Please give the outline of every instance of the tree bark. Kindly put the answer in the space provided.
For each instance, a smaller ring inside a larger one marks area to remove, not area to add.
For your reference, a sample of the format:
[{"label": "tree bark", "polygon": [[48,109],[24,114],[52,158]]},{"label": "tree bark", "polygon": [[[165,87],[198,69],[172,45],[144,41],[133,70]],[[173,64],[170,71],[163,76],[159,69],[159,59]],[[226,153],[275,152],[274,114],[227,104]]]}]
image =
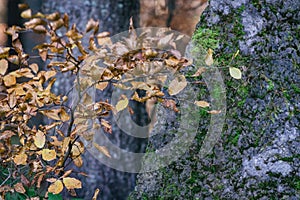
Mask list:
[{"label": "tree bark", "polygon": [[[107,31],[112,35],[128,30],[130,17],[133,16],[135,26],[138,26],[139,1],[135,0],[117,0],[113,1],[109,0],[78,0],[74,1],[64,0],[46,0],[43,4],[43,13],[51,13],[57,11],[61,13],[67,13],[70,18],[70,25],[75,24],[79,30],[84,30],[88,20],[92,18],[100,21],[100,31]],[[84,165],[79,170],[88,174],[88,177],[82,178],[83,185],[83,189],[77,192],[78,197],[86,199],[91,199],[96,188],[100,189],[99,199],[114,199],[121,200],[126,198],[130,192],[134,189],[136,175],[134,174],[117,171],[106,166],[96,159],[88,152],[83,155]],[[122,148],[126,148],[129,144],[134,146],[129,150],[136,152],[143,152],[145,141],[140,141],[128,136],[116,127],[113,127],[113,133],[110,139],[112,142]],[[57,78],[56,84],[54,89],[56,93],[63,94],[67,93],[73,85],[74,77],[70,76],[70,74],[64,74]],[[101,96],[110,97],[110,90],[105,94],[100,94]],[[87,40],[83,42],[87,45]]]}]

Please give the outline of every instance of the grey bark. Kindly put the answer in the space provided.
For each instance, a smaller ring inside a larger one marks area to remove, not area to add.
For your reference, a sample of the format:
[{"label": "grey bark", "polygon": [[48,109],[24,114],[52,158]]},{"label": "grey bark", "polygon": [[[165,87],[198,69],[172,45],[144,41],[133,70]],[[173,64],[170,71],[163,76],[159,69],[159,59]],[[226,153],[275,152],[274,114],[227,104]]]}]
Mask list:
[{"label": "grey bark", "polygon": [[[79,30],[84,30],[87,22],[91,17],[95,20],[100,20],[100,31],[109,31],[112,36],[120,32],[128,30],[130,17],[133,16],[135,26],[138,26],[139,1],[133,0],[78,0],[74,1],[64,0],[46,0],[43,4],[43,12],[50,13],[57,11],[61,13],[67,13],[70,18],[70,24],[76,23]],[[121,200],[126,198],[131,190],[134,188],[136,175],[134,174],[122,172],[109,168],[93,157],[90,153],[86,152],[83,157],[84,162],[84,166],[77,170],[87,173],[89,177],[81,179],[83,183],[83,189],[77,191],[78,197],[86,199],[91,199],[96,188],[100,189],[99,199],[114,199]],[[112,142],[122,148],[126,149],[130,148],[130,151],[137,152],[142,152],[145,141],[141,141],[128,136],[120,130],[114,124],[113,133],[109,138]],[[56,93],[65,94],[73,85],[74,76],[73,78],[69,74],[59,76],[54,89]],[[110,98],[110,94],[111,90],[107,90],[105,93],[99,94],[98,98]],[[144,111],[141,105],[133,105],[138,114]],[[142,110],[138,111],[141,107]]]},{"label": "grey bark", "polygon": [[[161,170],[139,175],[135,192],[131,194],[132,199],[238,199],[299,199],[300,163],[299,157],[300,153],[300,106],[299,102],[300,98],[299,90],[300,86],[300,39],[299,30],[300,16],[299,12],[300,2],[296,0],[285,1],[275,0],[252,1],[248,0],[239,1],[225,0],[211,0],[198,26],[200,28],[205,28],[219,33],[219,46],[215,51],[215,56],[234,54],[238,48],[243,59],[243,80],[226,79],[227,93],[227,117],[222,137],[214,147],[213,153],[205,158],[201,158],[198,153],[207,130],[208,118],[201,119],[199,130],[194,143],[184,156],[176,162]],[[173,139],[166,140],[173,134],[164,133],[165,137],[156,137],[151,139],[149,148],[160,147]],[[167,124],[162,129],[167,133],[170,129]],[[224,72],[224,78],[229,76],[227,68]]]}]

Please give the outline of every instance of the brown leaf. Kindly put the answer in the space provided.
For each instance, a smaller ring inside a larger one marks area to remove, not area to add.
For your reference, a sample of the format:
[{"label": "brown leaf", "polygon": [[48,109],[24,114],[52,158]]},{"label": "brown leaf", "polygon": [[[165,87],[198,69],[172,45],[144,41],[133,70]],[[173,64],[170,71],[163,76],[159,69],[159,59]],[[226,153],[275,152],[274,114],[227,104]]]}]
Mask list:
[{"label": "brown leaf", "polygon": [[205,101],[195,101],[194,104],[200,107],[205,108],[210,106],[211,105],[207,102]]},{"label": "brown leaf", "polygon": [[74,159],[73,160],[73,161],[75,165],[75,166],[80,167],[82,167],[83,163],[83,160],[81,156],[79,156]]},{"label": "brown leaf", "polygon": [[108,157],[111,158],[111,156],[108,150],[105,146],[101,146],[94,142],[93,144],[95,147],[95,148]]},{"label": "brown leaf", "polygon": [[55,194],[59,194],[63,189],[63,185],[61,180],[57,180],[49,186],[48,191],[49,192]]},{"label": "brown leaf", "polygon": [[63,182],[66,188],[69,189],[78,189],[82,188],[82,184],[81,181],[77,180],[79,179],[74,178],[66,177],[68,178],[63,178]]},{"label": "brown leaf", "polygon": [[195,72],[196,73],[191,76],[193,77],[198,77],[199,76],[207,70],[203,67],[199,67],[199,69]]},{"label": "brown leaf", "polygon": [[36,63],[32,63],[34,64],[29,65],[30,69],[36,74],[38,72],[39,68],[37,64]]},{"label": "brown leaf", "polygon": [[3,59],[1,59],[0,62],[0,73],[1,75],[5,75],[6,72],[8,67],[8,63],[7,60]]},{"label": "brown leaf", "polygon": [[23,183],[18,183],[14,185],[14,187],[15,191],[19,193],[24,194],[26,191],[22,184]]},{"label": "brown leaf", "polygon": [[93,196],[92,200],[97,200],[97,198],[99,194],[100,190],[97,188],[95,191],[94,195]]},{"label": "brown leaf", "polygon": [[108,82],[102,82],[98,83],[95,85],[96,89],[98,89],[102,91],[108,86]]},{"label": "brown leaf", "polygon": [[180,75],[176,76],[174,80],[173,79],[169,85],[168,91],[170,95],[175,95],[182,91],[187,85],[187,82],[184,75]]},{"label": "brown leaf", "polygon": [[221,110],[210,110],[212,111],[207,111],[207,113],[212,114],[217,114],[221,113]]},{"label": "brown leaf", "polygon": [[21,153],[17,155],[16,155],[13,160],[14,160],[15,164],[18,165],[26,165],[27,164],[27,160],[28,156],[26,154],[22,153]]},{"label": "brown leaf", "polygon": [[30,186],[30,182],[22,173],[21,176],[21,181],[25,186],[29,187]]},{"label": "brown leaf", "polygon": [[0,140],[4,140],[10,138],[14,135],[16,134],[12,131],[8,130],[7,130],[5,131],[2,133],[1,132],[0,139]]},{"label": "brown leaf", "polygon": [[10,74],[9,74],[5,76],[4,77],[3,79],[5,86],[9,87],[15,85],[16,83],[16,77]]},{"label": "brown leaf", "polygon": [[62,109],[61,107],[61,110],[59,114],[60,114],[60,117],[63,122],[69,121],[70,120],[70,116],[68,114],[63,107]]}]

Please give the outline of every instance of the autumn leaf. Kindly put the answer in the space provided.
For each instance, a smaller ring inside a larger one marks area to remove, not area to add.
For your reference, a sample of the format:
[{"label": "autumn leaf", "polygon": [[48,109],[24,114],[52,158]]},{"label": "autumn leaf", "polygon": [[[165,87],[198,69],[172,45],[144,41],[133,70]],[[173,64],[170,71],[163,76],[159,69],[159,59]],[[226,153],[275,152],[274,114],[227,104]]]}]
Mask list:
[{"label": "autumn leaf", "polygon": [[83,163],[83,160],[81,156],[79,156],[74,159],[73,160],[73,161],[75,165],[75,166],[80,167],[82,167]]},{"label": "autumn leaf", "polygon": [[15,184],[14,187],[15,191],[19,193],[24,194],[26,191],[22,184],[23,183],[18,182],[20,183]]},{"label": "autumn leaf", "polygon": [[212,114],[217,114],[221,113],[221,110],[210,110],[212,111],[207,111],[207,113]]},{"label": "autumn leaf", "polygon": [[191,76],[193,77],[197,77],[201,75],[202,73],[206,71],[207,70],[203,67],[199,67],[199,69]]},{"label": "autumn leaf", "polygon": [[95,85],[96,89],[98,89],[102,91],[108,86],[108,82],[102,82],[98,83]]},{"label": "autumn leaf", "polygon": [[108,150],[105,146],[101,146],[96,143],[93,143],[93,144],[97,150],[98,150],[108,157],[111,158],[111,156]]},{"label": "autumn leaf", "polygon": [[31,18],[32,17],[32,13],[31,9],[28,9],[26,10],[21,13],[21,17],[27,19],[27,18]]},{"label": "autumn leaf", "polygon": [[214,63],[213,58],[213,50],[212,49],[208,49],[207,55],[206,55],[205,59],[205,63],[209,66],[210,66]]},{"label": "autumn leaf", "polygon": [[200,107],[205,108],[210,106],[211,105],[207,102],[205,101],[195,101],[194,104]]},{"label": "autumn leaf", "polygon": [[127,106],[128,106],[129,102],[126,96],[124,96],[123,99],[119,100],[117,104],[116,103],[116,108],[117,112],[124,110]]},{"label": "autumn leaf", "polygon": [[16,77],[13,75],[9,74],[5,76],[4,77],[3,79],[5,86],[9,87],[15,85],[16,83]]},{"label": "autumn leaf", "polygon": [[69,189],[78,189],[82,188],[82,184],[81,181],[77,180],[79,179],[67,177],[65,178],[63,178],[63,182],[66,188]]},{"label": "autumn leaf", "polygon": [[61,180],[56,180],[55,182],[51,184],[48,188],[48,192],[55,194],[59,194],[63,189],[63,185]]},{"label": "autumn leaf", "polygon": [[60,113],[59,112],[61,120],[64,122],[68,121],[69,119],[70,121],[70,117],[67,112],[66,112],[64,108],[61,108]]},{"label": "autumn leaf", "polygon": [[168,91],[170,95],[175,95],[182,91],[187,85],[187,82],[184,75],[180,75],[176,76],[174,80],[173,79],[169,85]]},{"label": "autumn leaf", "polygon": [[240,70],[240,69],[233,67],[229,67],[229,72],[231,76],[232,77],[236,79],[241,79],[242,75],[241,71]]},{"label": "autumn leaf", "polygon": [[43,148],[46,140],[45,134],[41,131],[39,129],[38,131],[34,137],[34,144],[39,148]]},{"label": "autumn leaf", "polygon": [[14,160],[15,164],[20,165],[26,165],[27,164],[27,160],[28,156],[26,154],[22,153],[21,153],[17,155],[16,155],[13,160]]},{"label": "autumn leaf", "polygon": [[7,60],[3,59],[1,59],[0,62],[0,73],[1,75],[5,75],[6,72],[8,67],[8,63]]},{"label": "autumn leaf", "polygon": [[14,135],[16,134],[14,132],[9,130],[5,130],[5,131],[1,133],[0,138],[0,140],[2,140],[10,138]]},{"label": "autumn leaf", "polygon": [[92,200],[97,200],[97,198],[99,194],[100,190],[97,188],[94,193]]},{"label": "autumn leaf", "polygon": [[45,149],[43,149],[42,152],[42,156],[43,160],[48,161],[50,161],[56,159],[56,154],[55,150]]}]

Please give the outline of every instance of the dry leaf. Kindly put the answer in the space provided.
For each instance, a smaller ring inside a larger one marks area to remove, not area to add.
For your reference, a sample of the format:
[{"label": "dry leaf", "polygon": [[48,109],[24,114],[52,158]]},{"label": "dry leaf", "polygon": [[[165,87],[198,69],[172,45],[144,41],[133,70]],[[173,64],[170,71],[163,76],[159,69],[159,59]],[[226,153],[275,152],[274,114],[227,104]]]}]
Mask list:
[{"label": "dry leaf", "polygon": [[73,160],[73,161],[75,165],[75,166],[80,167],[82,167],[83,163],[83,160],[81,156],[79,156],[74,159]]},{"label": "dry leaf", "polygon": [[14,185],[14,188],[16,192],[24,194],[26,191],[22,184],[23,183],[18,183]]},{"label": "dry leaf", "polygon": [[49,192],[55,194],[59,194],[63,189],[63,185],[61,180],[57,180],[49,186],[48,191]]},{"label": "dry leaf", "polygon": [[210,66],[214,63],[213,58],[213,50],[212,49],[208,49],[208,52],[205,58],[205,63],[209,66]]},{"label": "dry leaf", "polygon": [[221,113],[221,110],[210,110],[212,111],[207,111],[207,113],[212,114],[217,114]]},{"label": "dry leaf", "polygon": [[77,189],[82,188],[82,184],[81,181],[80,181],[75,178],[74,178],[66,177],[68,178],[63,178],[63,182],[66,188],[69,189]]},{"label": "dry leaf", "polygon": [[31,9],[28,9],[26,10],[21,13],[21,17],[27,19],[32,17],[32,13]]},{"label": "dry leaf", "polygon": [[205,108],[210,106],[211,105],[207,102],[205,101],[195,101],[194,104],[200,107]]},{"label": "dry leaf", "polygon": [[56,154],[55,150],[45,149],[43,149],[42,152],[42,156],[43,160],[48,161],[50,161],[56,159]]},{"label": "dry leaf", "polygon": [[197,77],[201,75],[202,73],[206,71],[207,70],[203,67],[199,67],[199,68],[196,72],[196,73],[191,76],[193,77]]},{"label": "dry leaf", "polygon": [[22,153],[17,155],[16,155],[13,160],[15,161],[13,162],[17,165],[26,165],[27,164],[27,160],[28,156],[26,154]]},{"label": "dry leaf", "polygon": [[0,73],[1,75],[5,75],[6,72],[8,67],[8,63],[7,60],[3,59],[1,59],[0,62]]},{"label": "dry leaf", "polygon": [[97,200],[97,198],[99,194],[100,190],[97,188],[95,191],[94,195],[93,196],[92,200]]},{"label": "dry leaf", "polygon": [[42,131],[38,130],[38,131],[34,137],[34,144],[39,148],[43,148],[45,144],[46,139],[45,135]]},{"label": "dry leaf", "polygon": [[16,77],[10,74],[9,74],[5,76],[4,77],[3,79],[5,86],[9,87],[15,85],[16,83]]},{"label": "dry leaf", "polygon": [[117,104],[116,103],[116,108],[117,112],[124,110],[128,105],[129,103],[129,99],[128,101],[127,97],[122,98],[124,99],[119,100]]},{"label": "dry leaf", "polygon": [[108,86],[108,82],[102,82],[98,83],[95,85],[96,89],[98,89],[102,91]]},{"label": "dry leaf", "polygon": [[105,146],[101,146],[96,143],[93,143],[93,144],[95,147],[96,148],[105,155],[110,158],[111,158],[111,156],[108,150]]},{"label": "dry leaf", "polygon": [[174,80],[173,79],[169,85],[168,91],[170,95],[175,95],[182,91],[187,85],[187,82],[184,75],[180,75],[176,76]]},{"label": "dry leaf", "polygon": [[1,132],[0,139],[1,140],[2,140],[10,138],[14,135],[16,134],[14,132],[9,130],[5,130],[2,134]]}]

